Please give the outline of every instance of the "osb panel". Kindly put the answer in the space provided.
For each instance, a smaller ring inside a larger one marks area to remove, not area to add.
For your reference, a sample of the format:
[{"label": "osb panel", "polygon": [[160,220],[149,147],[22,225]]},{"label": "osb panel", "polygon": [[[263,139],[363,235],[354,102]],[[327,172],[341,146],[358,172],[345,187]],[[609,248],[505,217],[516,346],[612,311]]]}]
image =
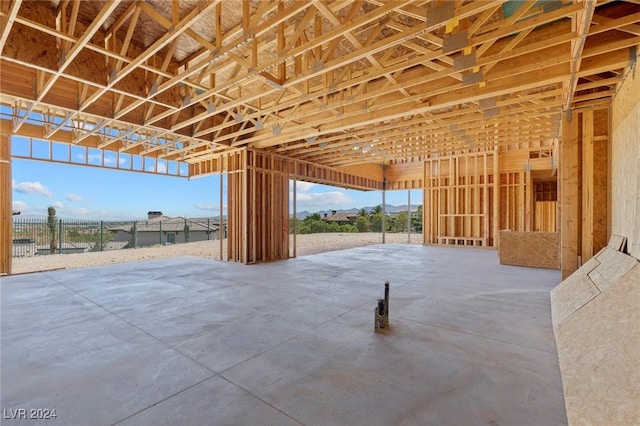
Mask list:
[{"label": "osb panel", "polygon": [[[59,57],[59,52],[56,43],[56,39],[53,35],[46,34],[16,22],[15,26],[10,33],[1,55],[36,64],[42,67],[53,70],[58,69]],[[45,25],[55,27],[55,17],[49,8],[43,2],[32,2],[28,1],[21,4],[21,10],[23,14],[38,22],[46,23]]]},{"label": "osb panel", "polygon": [[501,264],[555,269],[559,269],[559,233],[500,231],[500,239],[499,256]]},{"label": "osb panel", "polygon": [[[607,245],[607,223],[608,201],[608,156],[609,144],[608,140],[596,140],[594,143],[594,162],[595,166],[593,170],[594,175],[593,180],[594,187],[593,202],[594,213],[593,214],[593,251],[596,252]],[[593,114],[596,117],[603,114]],[[597,126],[595,126],[594,130],[597,131]],[[594,113],[599,113],[599,110]],[[605,117],[607,115],[605,110]]]},{"label": "osb panel", "polygon": [[614,234],[615,235],[612,235],[608,242],[607,246],[614,249],[619,251],[623,251],[623,248],[626,244],[626,238],[622,236]]},{"label": "osb panel", "polygon": [[628,253],[640,260],[640,216],[638,212],[640,208],[640,169],[638,165],[640,161],[640,133],[637,128],[640,121],[640,73],[630,73],[625,80],[612,104],[612,121],[613,125],[612,144],[612,168],[611,172],[612,214],[612,233],[624,236],[628,239],[627,247]]},{"label": "osb panel", "polygon": [[600,291],[587,275],[600,265],[596,258],[601,253],[598,253],[584,264],[576,271],[550,292],[551,307],[554,332],[558,325],[562,323],[575,312],[600,293]]},{"label": "osb panel", "polygon": [[590,279],[589,276],[578,270],[552,291],[552,316],[554,324],[560,324],[568,318],[579,309],[595,297],[600,294],[600,291]]},{"label": "osb panel", "polygon": [[588,274],[590,278],[598,288],[602,291],[606,290],[622,276],[637,265],[637,260],[609,247],[605,247],[603,251],[596,256],[601,265]]},{"label": "osb panel", "polygon": [[640,360],[640,311],[638,307],[640,303],[640,266],[636,266],[625,275],[618,279],[609,290],[603,292],[577,311],[563,323],[558,326],[555,332],[568,420],[570,425],[588,424],[601,425],[618,424],[633,425],[640,424]]},{"label": "osb panel", "polygon": [[599,110],[594,110],[594,136],[607,136],[609,132],[609,109],[601,109]]}]

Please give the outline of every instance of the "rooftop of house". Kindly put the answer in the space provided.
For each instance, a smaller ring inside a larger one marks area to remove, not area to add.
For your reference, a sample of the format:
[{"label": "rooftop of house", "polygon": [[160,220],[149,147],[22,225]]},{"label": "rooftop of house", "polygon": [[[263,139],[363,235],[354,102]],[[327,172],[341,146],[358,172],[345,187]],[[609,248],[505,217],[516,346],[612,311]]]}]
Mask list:
[{"label": "rooftop of house", "polygon": [[339,213],[335,211],[332,211],[332,214],[327,214],[325,213],[322,219],[328,222],[350,222],[356,219],[359,213]]},{"label": "rooftop of house", "polygon": [[[214,231],[220,228],[218,220],[207,218],[197,218],[171,217],[163,215],[159,215],[145,220],[135,222],[137,232],[158,232],[161,230],[171,232],[182,232],[187,225],[190,232],[197,231]],[[134,223],[120,224],[106,228],[111,231],[120,231],[131,232]]]}]

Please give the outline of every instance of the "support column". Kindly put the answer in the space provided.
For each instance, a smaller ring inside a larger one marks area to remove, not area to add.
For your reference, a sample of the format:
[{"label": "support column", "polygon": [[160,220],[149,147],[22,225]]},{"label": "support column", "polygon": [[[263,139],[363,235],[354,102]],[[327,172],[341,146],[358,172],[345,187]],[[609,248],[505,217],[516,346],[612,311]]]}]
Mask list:
[{"label": "support column", "polygon": [[499,247],[499,240],[500,218],[500,184],[499,161],[499,150],[497,144],[494,149],[493,160],[493,226],[492,230],[493,234],[493,245],[497,250]]},{"label": "support column", "polygon": [[561,250],[560,256],[562,277],[563,281],[579,267],[578,259],[579,251],[580,220],[579,209],[579,164],[578,129],[579,121],[575,113],[573,119],[568,122],[567,117],[563,117],[562,130],[562,140],[560,144],[559,187],[559,202],[561,214],[560,224]]},{"label": "support column", "polygon": [[291,258],[290,249],[289,222],[289,169],[290,163],[269,153],[256,150],[244,150],[243,154],[242,171],[236,180],[236,184],[229,187],[228,193],[234,195],[235,203],[229,203],[229,209],[235,208],[237,215],[229,214],[229,227],[232,219],[236,220],[236,232],[233,237],[237,239],[235,255],[231,257],[232,260],[249,264]]},{"label": "support column", "polygon": [[0,275],[5,274],[11,274],[12,268],[12,187],[11,156],[11,145],[10,136],[5,134],[0,134]]},{"label": "support column", "polygon": [[525,231],[529,233],[532,229],[532,225],[533,219],[532,215],[533,203],[533,195],[534,187],[531,175],[531,171],[528,167],[525,174],[525,183],[524,187],[525,193]]},{"label": "support column", "polygon": [[592,110],[582,112],[582,241],[581,254],[583,263],[593,256],[594,240],[594,140],[594,115]]}]

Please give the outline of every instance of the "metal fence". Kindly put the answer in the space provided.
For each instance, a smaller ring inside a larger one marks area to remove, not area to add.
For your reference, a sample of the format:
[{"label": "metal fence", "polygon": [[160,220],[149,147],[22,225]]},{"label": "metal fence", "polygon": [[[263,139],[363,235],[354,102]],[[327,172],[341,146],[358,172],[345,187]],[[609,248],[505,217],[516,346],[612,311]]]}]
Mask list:
[{"label": "metal fence", "polygon": [[172,244],[219,239],[219,225],[217,220],[209,219],[196,220],[181,218],[172,218],[165,220],[125,221],[93,221],[56,219],[51,221],[47,219],[34,219],[13,217],[13,257],[25,257],[39,255],[80,253]]}]

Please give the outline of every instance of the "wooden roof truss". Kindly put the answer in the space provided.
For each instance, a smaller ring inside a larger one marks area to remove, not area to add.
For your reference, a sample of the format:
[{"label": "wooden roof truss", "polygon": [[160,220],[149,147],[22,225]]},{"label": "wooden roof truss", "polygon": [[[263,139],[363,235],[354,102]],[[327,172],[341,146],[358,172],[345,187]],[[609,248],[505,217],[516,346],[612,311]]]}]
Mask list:
[{"label": "wooden roof truss", "polygon": [[159,159],[197,163],[238,147],[258,148],[330,167],[366,163],[389,164],[411,158],[499,149],[525,149],[551,145],[558,134],[561,115],[573,109],[607,106],[637,55],[640,42],[640,5],[638,1],[570,0],[488,1],[321,0],[303,1],[252,0],[28,1],[2,1],[0,9],[0,101],[11,120],[2,127],[18,134]]}]

